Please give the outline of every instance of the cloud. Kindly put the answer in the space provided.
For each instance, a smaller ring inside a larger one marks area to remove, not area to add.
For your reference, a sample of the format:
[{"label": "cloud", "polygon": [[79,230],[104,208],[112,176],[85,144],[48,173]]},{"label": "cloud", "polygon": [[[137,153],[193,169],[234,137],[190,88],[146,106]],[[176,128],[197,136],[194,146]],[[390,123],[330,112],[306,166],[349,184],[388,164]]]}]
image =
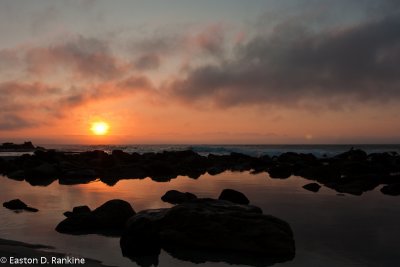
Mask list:
[{"label": "cloud", "polygon": [[176,79],[169,84],[170,94],[186,102],[201,101],[207,101],[223,107],[247,104],[265,104],[294,105],[306,102],[317,102],[323,104],[330,102],[334,105],[394,100],[400,100],[400,70],[397,65],[400,60],[400,13],[396,13],[389,16],[340,29],[331,29],[318,32],[313,31],[299,22],[295,23],[283,23],[277,26],[271,34],[259,34],[245,44],[236,46],[234,57],[229,60],[221,60],[220,63],[206,64],[188,71],[186,77]]},{"label": "cloud", "polygon": [[[50,124],[55,120],[63,117],[74,109],[93,102],[120,98],[128,96],[132,97],[137,94],[142,93],[153,92],[154,88],[151,82],[145,75],[133,74],[125,79],[99,83],[80,87],[74,86],[62,88],[38,82],[26,83],[15,81],[4,82],[0,83],[0,100],[3,104],[0,107],[0,130],[14,130],[33,127],[40,125]],[[37,121],[40,117],[40,123]]]},{"label": "cloud", "polygon": [[75,36],[64,42],[60,42],[46,47],[29,47],[22,51],[16,51],[22,59],[22,61],[26,66],[27,72],[32,75],[42,75],[53,74],[57,71],[64,75],[68,75],[82,79],[90,79],[94,78],[102,80],[109,80],[121,77],[129,66],[129,64],[114,56],[112,51],[107,41],[102,40],[95,38],[91,38],[80,36]]},{"label": "cloud", "polygon": [[220,56],[224,51],[225,35],[223,26],[220,24],[213,24],[208,26],[198,33],[192,37],[193,41],[191,44],[198,47],[205,52],[211,55],[215,55]]},{"label": "cloud", "polygon": [[149,53],[142,55],[136,59],[134,64],[137,69],[142,70],[148,70],[157,69],[160,65],[161,61],[160,56],[154,53]]},{"label": "cloud", "polygon": [[16,130],[24,128],[28,128],[32,127],[36,125],[33,121],[29,121],[19,116],[12,113],[4,113],[0,114],[0,130]]}]

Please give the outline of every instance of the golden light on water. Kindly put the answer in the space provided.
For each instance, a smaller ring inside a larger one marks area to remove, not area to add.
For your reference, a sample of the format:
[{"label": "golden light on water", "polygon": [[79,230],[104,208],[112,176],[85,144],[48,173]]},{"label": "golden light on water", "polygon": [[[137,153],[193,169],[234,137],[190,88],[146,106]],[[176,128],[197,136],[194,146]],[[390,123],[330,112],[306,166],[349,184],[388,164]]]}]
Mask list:
[{"label": "golden light on water", "polygon": [[96,122],[92,122],[90,130],[94,133],[92,134],[99,135],[106,135],[108,133],[109,129],[109,124],[103,121],[98,121]]}]

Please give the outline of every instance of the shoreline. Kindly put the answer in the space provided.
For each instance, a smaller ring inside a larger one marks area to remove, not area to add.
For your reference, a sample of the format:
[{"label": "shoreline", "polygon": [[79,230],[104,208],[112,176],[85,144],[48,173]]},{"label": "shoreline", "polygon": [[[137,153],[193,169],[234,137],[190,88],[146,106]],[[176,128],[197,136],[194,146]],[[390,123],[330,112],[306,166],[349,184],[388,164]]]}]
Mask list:
[{"label": "shoreline", "polygon": [[293,175],[302,177],[319,184],[335,190],[339,193],[348,193],[354,195],[360,195],[383,184],[382,193],[395,196],[400,194],[400,155],[396,152],[368,153],[360,149],[351,148],[347,151],[333,156],[320,158],[311,153],[286,152],[273,157],[266,155],[257,157],[234,152],[227,155],[221,155],[211,154],[204,156],[192,150],[175,151],[151,152],[140,154],[135,152],[129,153],[122,150],[114,150],[110,153],[100,150],[96,150],[73,154],[49,150],[37,150],[31,155],[24,155],[13,158],[0,158],[0,173],[11,179],[22,181],[26,181],[32,185],[46,186],[57,180],[62,185],[84,184],[99,179],[107,185],[112,186],[122,179],[143,179],[148,177],[157,182],[166,182],[181,176],[187,176],[193,179],[197,179],[204,174],[216,175],[226,171],[232,171],[258,173],[265,172],[273,179],[286,179]]},{"label": "shoreline", "polygon": [[[118,267],[114,266],[103,265],[100,261],[92,259],[88,259],[80,257],[75,257],[68,255],[56,252],[43,251],[42,249],[54,249],[54,247],[46,246],[47,245],[31,244],[12,240],[2,239],[0,237],[0,248],[1,266],[16,265],[43,266],[43,265],[50,266],[76,266],[80,265],[88,267]],[[72,263],[74,258],[80,260],[84,259],[84,264],[76,264]],[[10,264],[10,260],[14,262]],[[57,261],[53,264],[52,261]],[[63,260],[63,263],[58,263]],[[46,260],[48,263],[43,262]]]}]

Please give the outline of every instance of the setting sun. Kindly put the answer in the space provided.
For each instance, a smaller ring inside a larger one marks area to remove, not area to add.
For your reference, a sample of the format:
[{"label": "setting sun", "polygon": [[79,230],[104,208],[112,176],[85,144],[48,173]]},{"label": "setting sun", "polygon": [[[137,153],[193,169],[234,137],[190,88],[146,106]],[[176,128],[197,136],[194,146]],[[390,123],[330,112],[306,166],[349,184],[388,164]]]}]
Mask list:
[{"label": "setting sun", "polygon": [[103,121],[99,122],[96,122],[92,123],[91,130],[95,135],[105,135],[107,134],[109,129],[109,125],[105,122],[101,122]]}]

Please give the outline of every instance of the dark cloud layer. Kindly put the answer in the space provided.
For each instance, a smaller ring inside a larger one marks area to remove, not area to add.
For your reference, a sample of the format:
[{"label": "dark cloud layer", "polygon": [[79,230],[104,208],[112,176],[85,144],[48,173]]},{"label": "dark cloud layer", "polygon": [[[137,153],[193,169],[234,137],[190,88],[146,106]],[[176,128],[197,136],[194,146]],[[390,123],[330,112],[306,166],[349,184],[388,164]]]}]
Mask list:
[{"label": "dark cloud layer", "polygon": [[110,49],[108,42],[94,38],[87,38],[82,36],[78,36],[64,43],[57,44],[47,47],[36,47],[28,49],[24,55],[24,59],[29,72],[34,74],[43,73],[48,74],[53,72],[59,68],[64,69],[69,68],[75,76],[83,77],[87,79],[91,77],[106,80],[115,78],[122,74],[125,67],[123,63],[119,62]]},{"label": "dark cloud layer", "polygon": [[16,130],[26,128],[27,128],[37,125],[33,121],[29,121],[15,114],[11,113],[3,113],[1,114],[0,115],[0,130]]},{"label": "dark cloud layer", "polygon": [[179,97],[185,101],[210,100],[218,106],[230,106],[242,104],[264,103],[275,104],[294,104],[304,102],[318,102],[322,100],[338,103],[373,101],[384,101],[393,99],[400,100],[400,69],[397,64],[400,60],[400,12],[395,14],[361,24],[345,28],[326,31],[316,33],[298,23],[294,24],[288,23],[279,25],[271,35],[258,35],[244,45],[236,47],[234,59],[217,64],[204,65],[188,72],[186,78],[176,80],[169,85],[172,95]]}]

